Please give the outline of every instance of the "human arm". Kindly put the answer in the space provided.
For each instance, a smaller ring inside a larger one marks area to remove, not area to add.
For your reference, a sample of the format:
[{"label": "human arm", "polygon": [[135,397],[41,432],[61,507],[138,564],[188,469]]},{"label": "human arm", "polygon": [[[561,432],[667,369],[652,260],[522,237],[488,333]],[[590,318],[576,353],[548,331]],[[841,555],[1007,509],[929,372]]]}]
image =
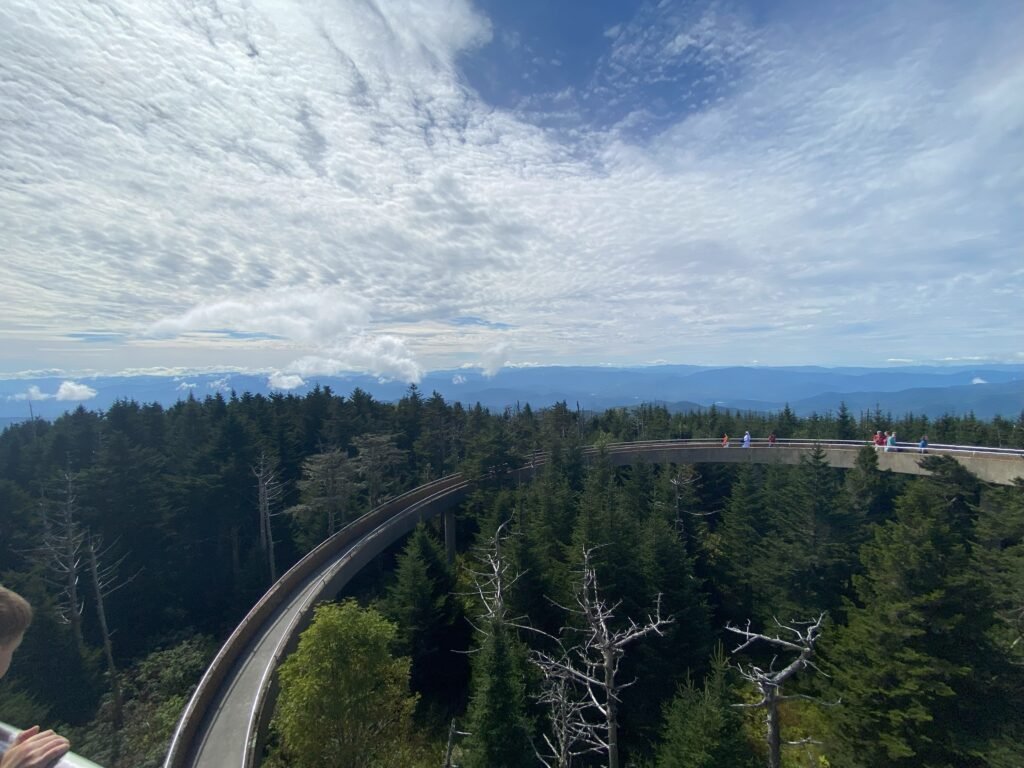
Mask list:
[{"label": "human arm", "polygon": [[69,751],[70,745],[68,741],[51,730],[41,732],[38,726],[34,726],[16,735],[11,746],[0,759],[0,768],[48,768]]}]

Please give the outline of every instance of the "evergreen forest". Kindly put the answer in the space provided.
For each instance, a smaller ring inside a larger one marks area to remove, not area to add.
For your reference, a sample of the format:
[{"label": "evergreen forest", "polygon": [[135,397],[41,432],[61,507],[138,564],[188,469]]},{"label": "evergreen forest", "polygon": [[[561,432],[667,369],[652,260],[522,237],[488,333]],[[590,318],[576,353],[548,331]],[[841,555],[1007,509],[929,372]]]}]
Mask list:
[{"label": "evergreen forest", "polygon": [[[930,476],[912,477],[882,471],[868,440],[877,429],[946,444],[1024,448],[1024,421],[950,414],[939,419],[846,409],[807,417],[710,409],[675,414],[656,404],[589,414],[563,403],[540,411],[517,405],[499,413],[425,396],[413,385],[399,402],[383,404],[359,389],[344,397],[320,387],[304,395],[218,395],[162,406],[122,400],[103,413],[80,408],[51,422],[33,419],[0,432],[0,582],[31,600],[37,616],[0,687],[0,720],[24,727],[39,723],[68,735],[76,752],[108,768],[159,767],[180,712],[218,647],[269,586],[305,553],[385,499],[456,471],[478,481],[456,515],[457,554],[448,560],[440,521],[427,522],[366,567],[335,602],[320,605],[298,648],[279,669],[280,691],[264,765],[273,768],[337,766],[435,768],[805,766],[845,768],[1022,766],[1024,759],[1024,485],[986,486],[947,456],[921,456]],[[613,466],[600,448],[612,442],[740,436],[747,429],[757,437],[864,440],[853,470],[833,469],[820,450],[810,450],[799,466],[735,464]],[[544,452],[545,460],[533,482],[514,484],[504,472]]]}]

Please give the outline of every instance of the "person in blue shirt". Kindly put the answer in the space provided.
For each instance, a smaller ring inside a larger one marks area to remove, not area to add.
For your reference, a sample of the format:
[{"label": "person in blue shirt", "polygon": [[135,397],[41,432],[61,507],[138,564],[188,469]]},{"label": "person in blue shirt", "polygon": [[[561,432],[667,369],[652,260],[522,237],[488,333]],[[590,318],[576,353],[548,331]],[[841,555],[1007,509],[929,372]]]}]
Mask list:
[{"label": "person in blue shirt", "polygon": [[919,453],[926,453],[928,445],[928,440],[926,435],[922,435],[919,442]]}]

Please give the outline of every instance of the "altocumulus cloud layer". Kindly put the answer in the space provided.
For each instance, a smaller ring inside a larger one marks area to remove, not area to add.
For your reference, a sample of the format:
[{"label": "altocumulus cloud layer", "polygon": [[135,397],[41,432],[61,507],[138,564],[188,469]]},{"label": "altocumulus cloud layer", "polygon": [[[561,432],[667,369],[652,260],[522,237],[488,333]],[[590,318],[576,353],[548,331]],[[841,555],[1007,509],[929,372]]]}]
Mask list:
[{"label": "altocumulus cloud layer", "polygon": [[[511,52],[533,51],[528,34],[513,34],[468,2],[300,2],[296,0],[53,0],[6,0],[0,7],[0,307],[0,373],[46,366],[83,370],[224,365],[274,369],[273,386],[298,387],[303,377],[354,369],[414,381],[428,368],[476,363],[489,373],[510,362],[878,363],[894,358],[1021,357],[1020,297],[1024,291],[1024,51],[1018,43],[1024,12],[1016,2],[851,4],[847,11],[759,17],[741,4],[640,4],[600,31],[588,71],[567,85],[531,73],[520,93],[480,87],[479,73]],[[548,51],[547,67],[564,67],[573,50]]]}]

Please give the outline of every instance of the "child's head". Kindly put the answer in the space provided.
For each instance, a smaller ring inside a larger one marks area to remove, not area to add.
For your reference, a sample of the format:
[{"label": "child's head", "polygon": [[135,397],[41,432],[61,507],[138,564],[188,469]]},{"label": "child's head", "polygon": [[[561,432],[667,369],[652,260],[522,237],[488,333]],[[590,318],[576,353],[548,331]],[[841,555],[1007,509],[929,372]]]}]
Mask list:
[{"label": "child's head", "polygon": [[0,678],[5,675],[10,665],[13,654],[20,644],[22,638],[32,619],[32,609],[28,602],[18,594],[0,586]]}]

